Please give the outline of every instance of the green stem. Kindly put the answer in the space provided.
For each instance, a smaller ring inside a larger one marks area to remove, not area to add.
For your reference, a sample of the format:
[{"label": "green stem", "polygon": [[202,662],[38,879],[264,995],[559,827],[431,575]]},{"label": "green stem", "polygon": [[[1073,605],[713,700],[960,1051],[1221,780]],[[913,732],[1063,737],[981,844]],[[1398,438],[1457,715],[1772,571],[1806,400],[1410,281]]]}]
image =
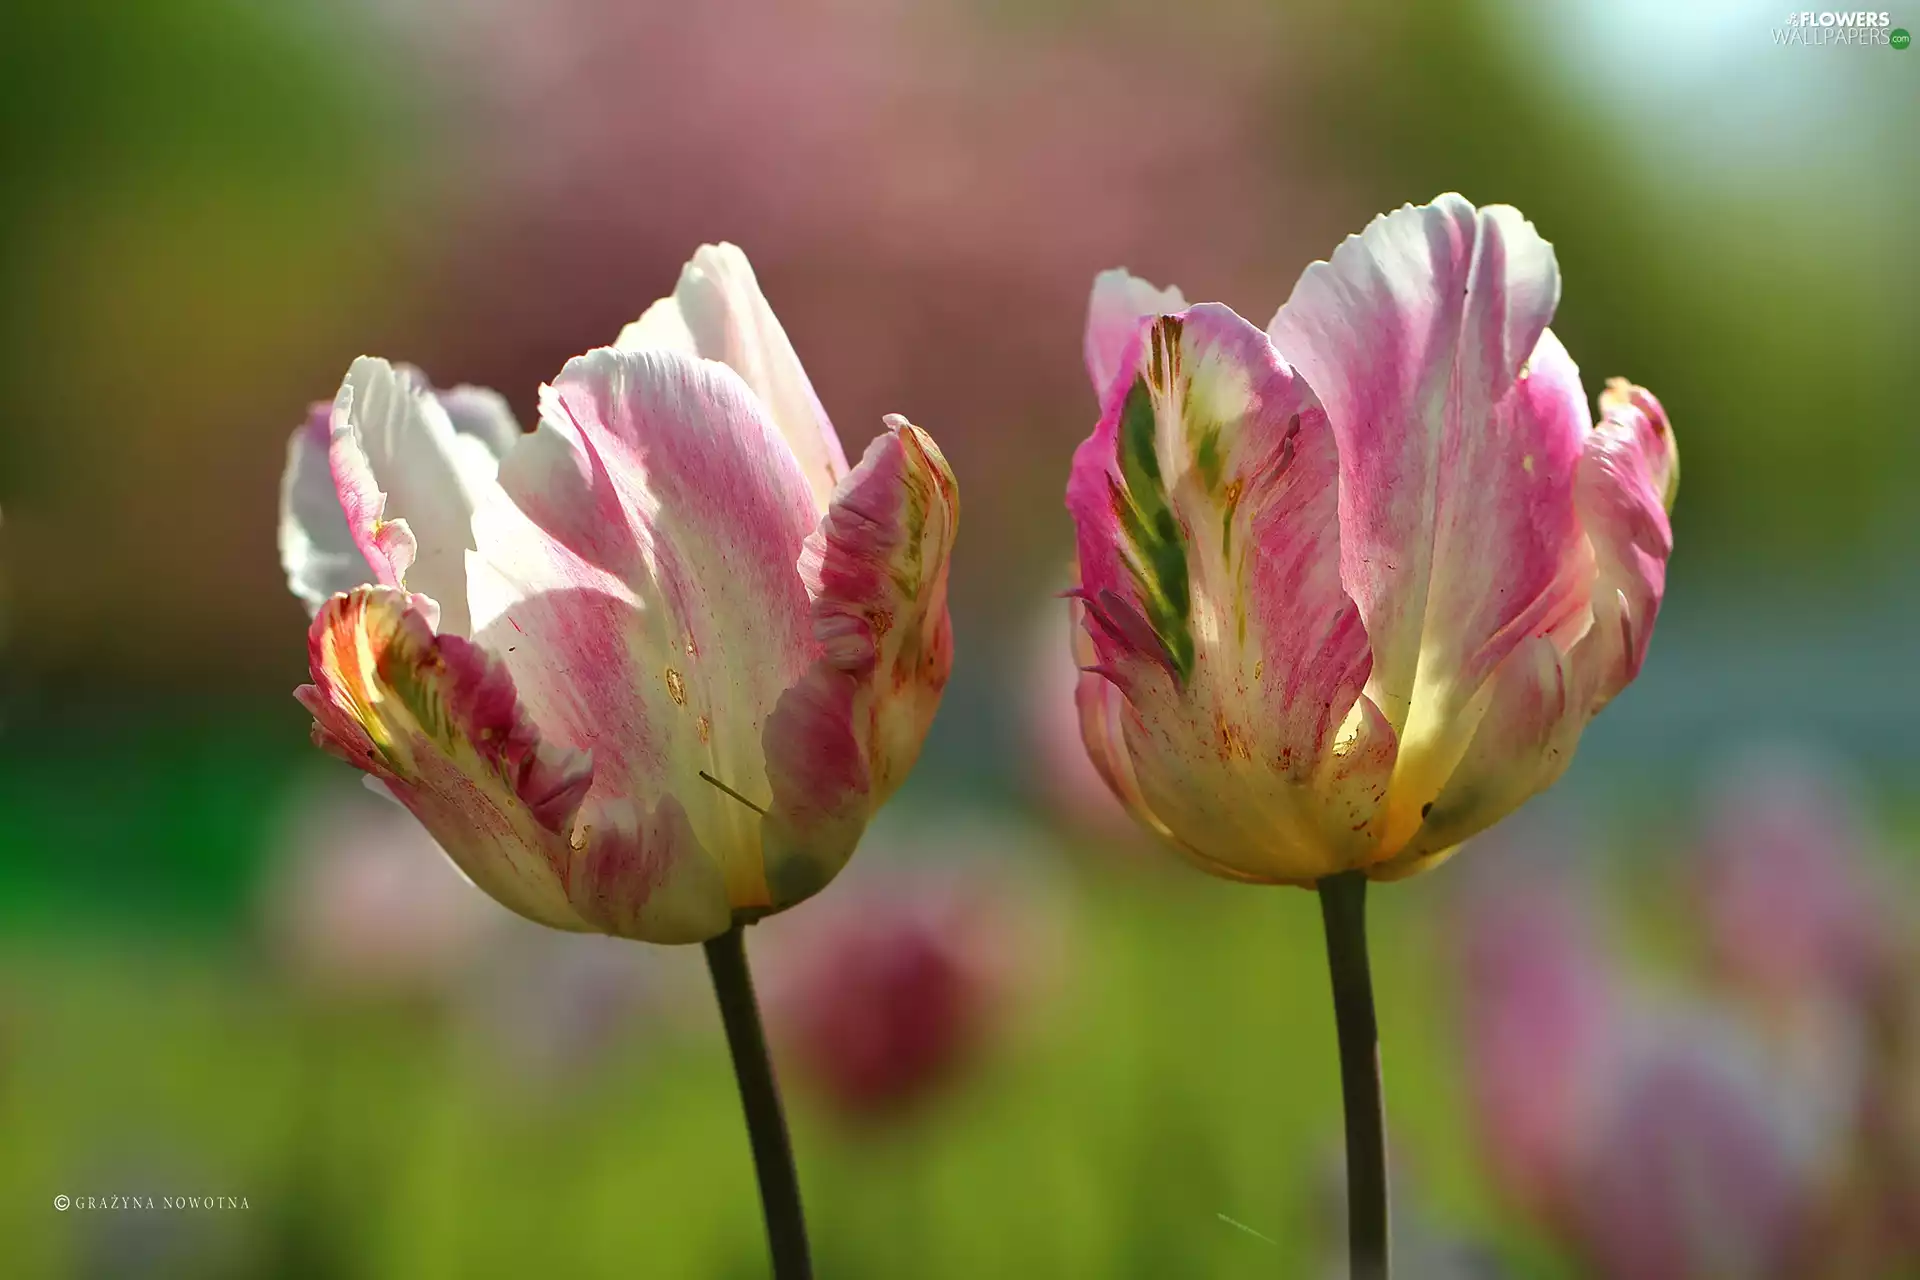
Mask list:
[{"label": "green stem", "polygon": [[1389,1274],[1388,1188],[1384,1120],[1377,1029],[1369,968],[1365,927],[1366,875],[1356,871],[1325,877],[1318,882],[1335,1013],[1343,1095],[1347,1165],[1349,1273],[1353,1280],[1386,1280]]},{"label": "green stem", "polygon": [[738,925],[705,944],[706,956],[727,1037],[744,1110],[755,1166],[775,1280],[811,1280],[813,1275],[796,1172],[784,1114],[767,1049],[744,946],[744,927]]}]

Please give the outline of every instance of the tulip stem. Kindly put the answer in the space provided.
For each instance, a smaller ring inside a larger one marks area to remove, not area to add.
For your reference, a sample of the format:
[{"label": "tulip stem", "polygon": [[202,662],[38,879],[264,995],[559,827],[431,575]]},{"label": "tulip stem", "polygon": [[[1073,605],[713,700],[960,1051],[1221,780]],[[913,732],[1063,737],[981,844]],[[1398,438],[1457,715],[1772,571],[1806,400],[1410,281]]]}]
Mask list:
[{"label": "tulip stem", "polygon": [[1384,1120],[1378,1040],[1365,930],[1365,898],[1368,882],[1363,872],[1353,871],[1321,878],[1318,884],[1335,1013],[1344,1106],[1348,1205],[1349,1274],[1355,1280],[1386,1280],[1389,1274],[1388,1188]]},{"label": "tulip stem", "polygon": [[704,944],[706,955],[733,1062],[752,1149],[775,1280],[810,1280],[813,1274],[794,1159],[784,1113],[767,1048],[744,945],[744,926],[738,925]]}]

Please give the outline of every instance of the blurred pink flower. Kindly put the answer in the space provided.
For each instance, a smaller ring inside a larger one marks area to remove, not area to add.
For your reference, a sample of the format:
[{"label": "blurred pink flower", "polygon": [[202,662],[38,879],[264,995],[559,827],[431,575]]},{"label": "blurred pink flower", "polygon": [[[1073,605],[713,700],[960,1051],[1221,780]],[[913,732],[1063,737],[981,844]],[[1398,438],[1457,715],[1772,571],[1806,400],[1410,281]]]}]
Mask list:
[{"label": "blurred pink flower", "polygon": [[771,921],[756,929],[751,944],[767,956],[755,966],[764,974],[768,1014],[776,1039],[843,1116],[853,1119],[893,1119],[914,1110],[979,1062],[1018,1004],[1015,995],[1041,985],[1051,966],[1040,894],[1021,895],[978,862],[965,866],[894,863],[862,870],[864,874],[821,900],[813,911]]},{"label": "blurred pink flower", "polygon": [[1570,880],[1548,874],[1483,876],[1457,916],[1461,972],[1461,1011],[1475,1109],[1491,1171],[1503,1193],[1530,1212],[1552,1221],[1567,1214],[1581,1134],[1590,1126],[1598,1078],[1603,1075],[1617,1012],[1613,976],[1590,915]]},{"label": "blurred pink flower", "polygon": [[1804,1237],[1818,1210],[1822,1189],[1822,1136],[1793,1084],[1774,1069],[1760,1043],[1696,1007],[1670,1017],[1640,1019],[1592,1117],[1578,1169],[1573,1231],[1582,1253],[1603,1276],[1632,1280],[1787,1277],[1805,1274]]},{"label": "blurred pink flower", "polygon": [[1665,1005],[1638,988],[1625,973],[1589,905],[1592,887],[1570,876],[1502,869],[1482,881],[1459,915],[1462,1015],[1475,1107],[1491,1173],[1507,1198],[1568,1245],[1598,1275],[1646,1280],[1795,1275],[1826,1205],[1852,1132],[1853,1078],[1847,1054],[1783,1054],[1757,1030],[1696,995]]},{"label": "blurred pink flower", "polygon": [[1794,748],[1777,746],[1752,750],[1726,763],[1708,791],[1695,889],[1712,956],[1723,975],[1770,999],[1785,1001],[1822,996],[1858,1000],[1889,952],[1889,920],[1880,901],[1868,820],[1839,765]]},{"label": "blurred pink flower", "polygon": [[328,998],[416,998],[441,996],[509,917],[461,875],[408,811],[357,786],[324,786],[297,794],[285,817],[285,833],[263,883],[261,917],[268,946],[301,984]]}]

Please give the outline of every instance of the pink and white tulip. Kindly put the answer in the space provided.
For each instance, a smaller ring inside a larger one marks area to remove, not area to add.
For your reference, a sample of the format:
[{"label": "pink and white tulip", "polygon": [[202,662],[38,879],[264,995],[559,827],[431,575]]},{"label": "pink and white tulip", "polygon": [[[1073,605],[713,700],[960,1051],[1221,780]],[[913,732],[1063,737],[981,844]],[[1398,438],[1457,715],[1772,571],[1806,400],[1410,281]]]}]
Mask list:
[{"label": "pink and white tulip", "polygon": [[1235,879],[1303,885],[1352,868],[1384,880],[1427,868],[1560,776],[1587,721],[1639,673],[1663,593],[1678,450],[1662,407],[1648,391],[1613,380],[1593,422],[1574,362],[1548,327],[1561,288],[1553,250],[1515,210],[1449,196],[1384,215],[1306,272],[1265,333],[1219,303],[1195,305],[1117,270],[1099,276],[1093,290],[1084,354],[1103,412],[1076,456],[1066,500],[1078,528],[1079,603],[1093,655],[1077,690],[1084,742],[1104,779],[1137,818],[1208,870]]},{"label": "pink and white tulip", "polygon": [[300,689],[319,744],[364,770],[406,804],[474,883],[518,913],[554,927],[670,943],[698,942],[810,896],[839,872],[873,813],[911,769],[952,665],[945,584],[959,506],[953,476],[930,436],[896,416],[852,470],[793,350],[738,248],[703,246],[676,287],[608,346],[573,359],[540,394],[538,427],[523,434],[498,396],[465,388],[436,394],[414,371],[367,357],[355,361],[335,401],[294,435],[283,493],[282,551],[292,588],[315,613],[309,639],[313,684]]}]

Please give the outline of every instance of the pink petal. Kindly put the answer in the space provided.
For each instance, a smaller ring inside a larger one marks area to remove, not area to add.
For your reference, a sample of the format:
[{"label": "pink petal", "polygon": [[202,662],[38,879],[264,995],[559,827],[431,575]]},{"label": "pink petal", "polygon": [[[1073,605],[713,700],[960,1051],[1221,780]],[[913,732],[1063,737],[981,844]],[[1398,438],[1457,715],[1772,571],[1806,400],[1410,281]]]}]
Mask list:
[{"label": "pink petal", "polygon": [[780,840],[768,848],[768,877],[782,906],[819,889],[844,863],[871,813],[890,796],[911,770],[940,701],[952,664],[952,637],[947,605],[948,568],[959,515],[958,490],[948,464],[929,435],[896,415],[839,487],[824,519],[807,541],[798,567],[810,597],[813,632],[822,654],[801,686],[787,697],[767,727],[766,750]]},{"label": "pink petal", "polygon": [[1100,273],[1095,279],[1090,298],[1084,345],[1085,362],[1096,394],[1103,403],[1116,378],[1121,374],[1129,346],[1136,338],[1145,318],[1185,311],[1187,304],[1178,287],[1158,288],[1122,269],[1111,269]]},{"label": "pink petal", "polygon": [[1471,743],[1488,678],[1525,639],[1562,628],[1586,607],[1585,549],[1571,498],[1587,415],[1575,368],[1546,329],[1560,287],[1552,250],[1514,210],[1500,206],[1480,210],[1451,194],[1425,207],[1386,214],[1305,273],[1268,332],[1321,396],[1339,446],[1342,578],[1358,604],[1375,652],[1368,692],[1401,738],[1383,847],[1395,850],[1412,836]]},{"label": "pink petal", "polygon": [[1145,804],[1124,739],[1125,699],[1111,677],[1092,667],[1099,659],[1085,619],[1085,603],[1071,600],[1074,655],[1082,667],[1072,693],[1085,755],[1106,787],[1137,822],[1170,842],[1176,838]]},{"label": "pink petal", "polygon": [[817,509],[823,511],[848,468],[842,447],[785,332],[762,293],[746,255],[733,244],[702,245],[684,267],[673,295],[659,300],[620,333],[615,345],[622,350],[665,350],[722,362],[739,374],[763,404],[799,464],[814,495]]},{"label": "pink petal", "polygon": [[570,903],[585,923],[598,932],[660,944],[701,943],[727,930],[734,918],[722,867],[705,854],[683,804],[669,793],[648,809],[632,801],[592,796],[582,809],[567,886]]},{"label": "pink petal", "polygon": [[1558,626],[1524,640],[1501,664],[1482,691],[1487,703],[1470,745],[1415,833],[1398,855],[1378,870],[1383,879],[1409,875],[1438,864],[1463,840],[1483,830],[1556,781],[1569,764],[1586,723],[1639,672],[1658,608],[1672,539],[1664,507],[1672,435],[1650,394],[1617,381],[1601,398],[1604,420],[1586,434],[1576,488],[1577,510],[1586,532],[1585,553],[1568,562],[1582,577],[1598,573],[1589,622],[1578,612],[1563,614]]},{"label": "pink petal", "polygon": [[363,586],[331,599],[317,614],[309,634],[312,684],[297,693],[315,717],[315,741],[383,782],[409,808],[473,882],[507,907],[541,923],[574,930],[587,927],[567,903],[565,886],[574,820],[594,776],[591,757],[544,740],[518,701],[512,680],[503,666],[461,636],[435,635],[418,598],[385,586]]},{"label": "pink petal", "polygon": [[1127,704],[1097,710],[1089,747],[1112,768],[1111,722],[1118,719],[1141,802],[1191,856],[1249,878],[1300,883],[1371,859],[1392,751],[1392,731],[1360,696],[1369,665],[1366,631],[1341,582],[1334,436],[1313,393],[1254,327],[1215,303],[1147,325],[1126,353],[1131,380],[1115,380],[1098,427],[1077,453],[1067,497],[1079,534],[1080,592],[1099,671],[1114,683]]},{"label": "pink petal", "polygon": [[1598,579],[1593,595],[1594,626],[1575,657],[1594,686],[1595,712],[1639,674],[1664,592],[1666,563],[1673,547],[1668,512],[1678,480],[1677,444],[1663,409],[1648,391],[1614,378],[1600,397],[1602,421],[1586,438],[1580,464],[1575,502],[1598,561]]},{"label": "pink petal", "polygon": [[503,659],[543,727],[595,753],[594,802],[606,807],[620,829],[718,869],[723,902],[743,910],[772,906],[762,857],[763,815],[771,801],[762,737],[781,697],[805,675],[817,655],[805,588],[795,567],[816,517],[806,479],[765,410],[739,376],[723,365],[659,350],[627,352],[605,347],[571,361],[543,395],[540,428],[517,444],[500,467],[501,496],[476,512],[471,581],[479,639]]}]

